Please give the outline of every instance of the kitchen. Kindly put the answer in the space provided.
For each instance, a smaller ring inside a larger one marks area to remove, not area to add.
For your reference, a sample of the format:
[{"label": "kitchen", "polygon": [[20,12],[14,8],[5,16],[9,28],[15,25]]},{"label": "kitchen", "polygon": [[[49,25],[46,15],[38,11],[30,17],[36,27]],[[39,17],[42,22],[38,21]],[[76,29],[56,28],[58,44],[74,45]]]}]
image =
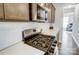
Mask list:
[{"label": "kitchen", "polygon": [[[1,11],[0,18],[1,18],[0,22],[1,20],[0,25],[0,34],[1,32],[0,36],[1,34],[0,40],[1,38],[0,43],[1,41],[0,46],[1,44],[0,49],[1,50],[0,54],[8,54],[6,53],[10,54],[9,53],[11,54],[12,51],[8,50],[10,51],[4,52],[5,51],[9,48],[14,45],[16,45],[16,43],[21,42],[22,42],[23,38],[22,33],[24,30],[32,29],[31,30],[35,29],[36,33],[38,30],[39,32],[42,31],[41,33],[45,34],[43,35],[51,36],[55,36],[55,39],[59,40],[58,39],[57,37],[59,36],[59,29],[54,26],[55,18],[55,8],[53,4],[51,3],[44,3],[46,4],[42,3],[37,3],[39,4],[35,3],[0,3],[0,13]],[[41,54],[41,52],[38,51],[41,49],[36,49],[37,52],[39,52],[39,53],[35,53],[38,54],[36,55]],[[26,54],[35,54],[33,53],[29,51],[28,53],[23,53]],[[31,48],[27,49],[27,51],[30,49],[30,50],[35,47],[30,46],[33,48],[29,49]],[[42,15],[42,11],[44,16],[45,17],[40,16]],[[43,54],[46,53],[42,51],[42,55]],[[13,53],[16,54],[20,54],[18,53]],[[28,46],[30,45],[25,44]]]},{"label": "kitchen", "polygon": [[79,27],[79,4],[78,0],[58,0],[25,0],[1,0],[0,7],[0,58],[3,59],[63,59],[72,58],[79,59]]}]

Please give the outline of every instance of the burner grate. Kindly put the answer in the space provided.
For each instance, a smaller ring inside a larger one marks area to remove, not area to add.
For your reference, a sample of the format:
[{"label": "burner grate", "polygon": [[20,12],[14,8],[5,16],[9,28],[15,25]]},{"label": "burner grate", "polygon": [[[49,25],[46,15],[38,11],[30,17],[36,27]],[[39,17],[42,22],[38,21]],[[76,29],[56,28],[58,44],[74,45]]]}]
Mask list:
[{"label": "burner grate", "polygon": [[45,52],[47,51],[50,45],[50,42],[53,41],[52,37],[50,36],[48,36],[40,34],[38,35],[37,35],[31,38],[26,41],[27,44],[36,48]]}]

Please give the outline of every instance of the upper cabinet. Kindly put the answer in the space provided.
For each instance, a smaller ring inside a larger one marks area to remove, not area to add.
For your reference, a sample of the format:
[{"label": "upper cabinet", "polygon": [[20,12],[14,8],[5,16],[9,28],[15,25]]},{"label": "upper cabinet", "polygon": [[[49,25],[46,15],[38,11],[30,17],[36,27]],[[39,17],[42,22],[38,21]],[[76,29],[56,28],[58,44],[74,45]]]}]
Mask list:
[{"label": "upper cabinet", "polygon": [[3,20],[4,19],[3,10],[3,5],[4,4],[0,3],[0,20]]},{"label": "upper cabinet", "polygon": [[50,22],[54,23],[55,19],[55,6],[54,8],[53,4],[50,4],[48,8],[48,22]]},{"label": "upper cabinet", "polygon": [[52,16],[51,14],[52,18],[51,16],[53,24],[55,21],[55,8],[52,4],[52,9],[51,7],[52,12],[51,10]]},{"label": "upper cabinet", "polygon": [[55,19],[55,6],[54,8],[53,4],[49,3],[39,3],[35,4],[37,3],[32,3],[32,20],[37,21],[41,21],[48,22],[52,23],[50,22],[54,23]]},{"label": "upper cabinet", "polygon": [[0,3],[0,20],[7,21],[37,21],[50,22],[54,23],[55,19],[55,8],[52,3]]},{"label": "upper cabinet", "polygon": [[19,20],[24,21],[29,20],[29,7],[28,3],[24,4],[26,3],[6,3],[4,4],[5,14],[5,19],[8,20],[13,20],[18,21],[16,20],[21,21]]},{"label": "upper cabinet", "polygon": [[32,20],[37,20],[37,3],[32,3]]}]

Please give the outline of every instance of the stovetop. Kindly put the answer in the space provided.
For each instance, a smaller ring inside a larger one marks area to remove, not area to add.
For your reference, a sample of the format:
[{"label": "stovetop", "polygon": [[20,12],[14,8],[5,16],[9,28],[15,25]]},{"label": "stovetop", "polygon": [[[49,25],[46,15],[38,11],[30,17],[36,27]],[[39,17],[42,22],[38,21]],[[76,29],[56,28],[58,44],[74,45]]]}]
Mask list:
[{"label": "stovetop", "polygon": [[36,48],[45,52],[47,52],[51,45],[54,40],[54,37],[45,35],[39,34],[37,35],[36,35],[30,38],[25,38],[25,43],[31,46]]}]

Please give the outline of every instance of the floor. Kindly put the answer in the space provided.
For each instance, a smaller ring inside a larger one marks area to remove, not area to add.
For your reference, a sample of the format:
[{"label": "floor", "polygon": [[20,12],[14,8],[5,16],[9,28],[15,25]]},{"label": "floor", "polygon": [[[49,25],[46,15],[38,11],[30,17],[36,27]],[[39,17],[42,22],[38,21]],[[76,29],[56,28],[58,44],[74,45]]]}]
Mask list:
[{"label": "floor", "polygon": [[0,51],[0,55],[43,55],[44,53],[44,52],[39,50],[35,48],[25,44],[21,41],[22,42],[19,42],[16,44],[8,48],[3,50],[4,51]]},{"label": "floor", "polygon": [[79,49],[74,41],[72,37],[72,33],[67,31],[63,31],[62,37],[62,41],[61,45],[59,49],[59,54],[62,55],[79,55]]}]

